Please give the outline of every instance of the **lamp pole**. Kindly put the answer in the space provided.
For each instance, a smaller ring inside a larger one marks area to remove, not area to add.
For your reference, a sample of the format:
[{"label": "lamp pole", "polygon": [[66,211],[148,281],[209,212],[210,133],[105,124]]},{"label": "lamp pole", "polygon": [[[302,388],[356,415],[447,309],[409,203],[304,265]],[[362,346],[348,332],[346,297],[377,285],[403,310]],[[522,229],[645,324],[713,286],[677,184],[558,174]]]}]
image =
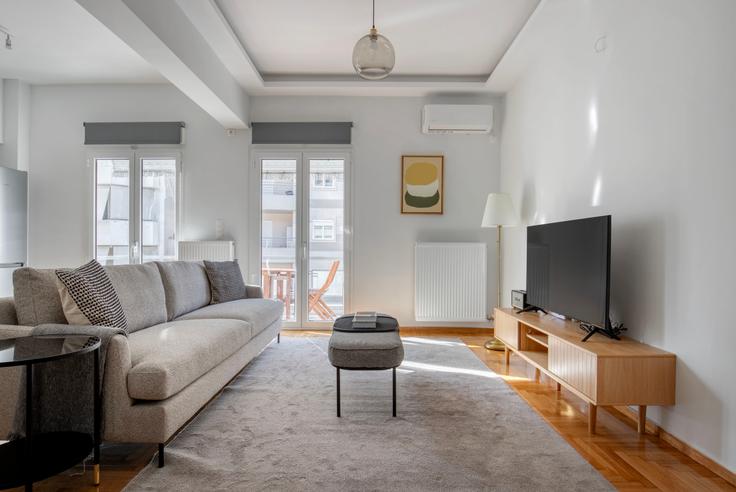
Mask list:
[{"label": "lamp pole", "polygon": [[501,288],[502,284],[501,259],[501,245],[502,225],[497,226],[497,283],[497,307],[501,309]]},{"label": "lamp pole", "polygon": [[[500,309],[502,306],[501,300],[502,276],[501,268],[502,268],[501,256],[502,252],[502,229],[503,225],[515,225],[519,222],[515,212],[513,206],[510,196],[506,193],[490,193],[487,198],[483,216],[480,227],[487,228],[497,227],[497,238],[496,242],[497,250],[497,298],[496,307]],[[487,341],[484,345],[486,349],[500,351],[505,350],[505,345],[498,339],[494,337]],[[494,319],[496,316],[492,316],[488,319]]]},{"label": "lamp pole", "polygon": [[[501,249],[502,225],[497,225],[497,241],[496,239],[497,247],[497,301],[496,305],[500,310],[501,306],[501,289],[502,285],[501,283],[502,279],[501,266]],[[493,337],[484,344],[484,347],[489,350],[501,351],[505,350],[505,345],[495,337]],[[495,320],[494,322],[494,331],[495,329]]]}]

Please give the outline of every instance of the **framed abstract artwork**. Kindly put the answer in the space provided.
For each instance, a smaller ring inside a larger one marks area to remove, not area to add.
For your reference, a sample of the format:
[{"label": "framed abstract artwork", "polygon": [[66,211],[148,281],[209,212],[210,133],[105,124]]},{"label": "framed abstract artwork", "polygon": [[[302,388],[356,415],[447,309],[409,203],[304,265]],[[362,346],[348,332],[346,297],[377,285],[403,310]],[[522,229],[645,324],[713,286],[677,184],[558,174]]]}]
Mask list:
[{"label": "framed abstract artwork", "polygon": [[444,182],[444,156],[420,156],[404,155],[402,161],[401,214],[443,214],[444,192],[443,188]]}]

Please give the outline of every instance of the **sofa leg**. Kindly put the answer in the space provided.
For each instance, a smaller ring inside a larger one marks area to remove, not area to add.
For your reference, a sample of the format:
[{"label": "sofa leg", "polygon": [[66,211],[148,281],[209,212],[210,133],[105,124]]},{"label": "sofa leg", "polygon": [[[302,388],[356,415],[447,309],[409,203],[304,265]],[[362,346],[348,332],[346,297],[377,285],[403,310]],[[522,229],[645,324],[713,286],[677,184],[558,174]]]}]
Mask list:
[{"label": "sofa leg", "polygon": [[278,333],[277,336],[277,343],[280,343],[280,333]]},{"label": "sofa leg", "polygon": [[159,442],[158,447],[158,467],[163,469],[164,465],[164,444]]}]

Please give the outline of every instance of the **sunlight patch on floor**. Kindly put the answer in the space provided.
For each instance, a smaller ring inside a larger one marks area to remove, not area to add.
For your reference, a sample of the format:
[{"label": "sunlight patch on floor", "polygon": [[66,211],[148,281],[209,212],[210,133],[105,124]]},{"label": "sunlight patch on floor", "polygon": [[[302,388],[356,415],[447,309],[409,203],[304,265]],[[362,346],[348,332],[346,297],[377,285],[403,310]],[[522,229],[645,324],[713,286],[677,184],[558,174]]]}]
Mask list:
[{"label": "sunlight patch on floor", "polygon": [[507,381],[519,381],[528,382],[532,381],[532,378],[515,376],[501,374],[500,377]]},{"label": "sunlight patch on floor", "polygon": [[418,370],[436,372],[451,373],[469,375],[486,378],[497,378],[501,376],[487,370],[483,370],[469,369],[433,364],[422,363],[410,361],[404,361],[401,367],[407,367]]},{"label": "sunlight patch on floor", "polygon": [[465,346],[466,344],[462,342],[455,342],[443,340],[435,340],[426,338],[410,337],[402,337],[402,342],[410,344],[424,344],[428,345],[451,346]]}]

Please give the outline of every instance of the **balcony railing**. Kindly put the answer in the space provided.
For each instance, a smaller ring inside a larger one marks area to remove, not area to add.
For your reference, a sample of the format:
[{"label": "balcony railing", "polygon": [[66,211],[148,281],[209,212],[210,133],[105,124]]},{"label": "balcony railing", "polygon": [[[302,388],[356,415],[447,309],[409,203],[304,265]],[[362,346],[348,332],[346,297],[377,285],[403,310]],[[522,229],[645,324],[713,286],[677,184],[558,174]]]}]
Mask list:
[{"label": "balcony railing", "polygon": [[264,180],[262,183],[262,191],[263,195],[271,194],[274,195],[279,195],[294,196],[295,183],[291,182],[287,182],[275,181]]},{"label": "balcony railing", "polygon": [[291,237],[262,237],[262,248],[295,248],[295,238]]}]

